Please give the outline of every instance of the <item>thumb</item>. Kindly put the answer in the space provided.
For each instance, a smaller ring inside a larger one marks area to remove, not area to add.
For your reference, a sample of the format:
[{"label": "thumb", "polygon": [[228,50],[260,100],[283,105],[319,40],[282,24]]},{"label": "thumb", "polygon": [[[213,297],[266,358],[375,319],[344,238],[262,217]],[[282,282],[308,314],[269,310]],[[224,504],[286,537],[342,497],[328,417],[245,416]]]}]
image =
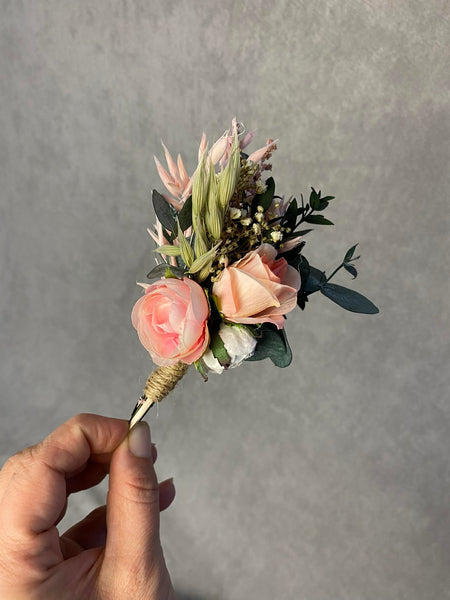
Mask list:
[{"label": "thumb", "polygon": [[113,454],[110,467],[110,475],[107,505],[107,536],[104,559],[104,567],[112,565],[116,573],[135,573],[139,568],[139,579],[147,577],[156,568],[165,568],[159,537],[159,491],[157,477],[153,466],[150,431],[147,423],[141,422],[134,426]]}]

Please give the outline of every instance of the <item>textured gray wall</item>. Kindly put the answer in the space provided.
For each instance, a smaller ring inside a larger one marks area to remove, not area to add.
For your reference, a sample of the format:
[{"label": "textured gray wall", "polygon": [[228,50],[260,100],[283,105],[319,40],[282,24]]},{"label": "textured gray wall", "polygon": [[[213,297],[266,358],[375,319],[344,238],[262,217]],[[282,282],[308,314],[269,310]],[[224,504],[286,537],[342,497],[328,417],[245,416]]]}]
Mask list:
[{"label": "textured gray wall", "polygon": [[[350,245],[360,241],[361,273],[355,287],[380,305],[380,316],[365,317],[344,312],[320,296],[287,320],[287,329],[294,351],[294,365],[282,372],[264,363],[253,363],[205,383],[190,372],[178,390],[149,417],[159,448],[158,470],[162,477],[174,475],[179,496],[162,523],[167,560],[181,600],[224,600],[292,598],[303,600],[443,600],[450,597],[450,562],[449,257],[449,4],[443,0],[375,0],[265,1],[1,0],[0,43],[0,267],[1,395],[0,459],[39,439],[71,415],[83,411],[127,417],[151,365],[130,324],[129,312],[140,293],[134,282],[143,279],[153,259],[146,227],[153,223],[148,191],[159,183],[152,155],[162,155],[160,137],[193,168],[202,129],[212,140],[224,130],[234,115],[258,131],[256,145],[271,135],[280,139],[273,166],[279,191],[298,194],[313,185],[339,197],[329,214],[337,227],[310,235],[305,253],[317,266],[332,267]],[[71,499],[72,521],[103,499],[105,486]]]}]

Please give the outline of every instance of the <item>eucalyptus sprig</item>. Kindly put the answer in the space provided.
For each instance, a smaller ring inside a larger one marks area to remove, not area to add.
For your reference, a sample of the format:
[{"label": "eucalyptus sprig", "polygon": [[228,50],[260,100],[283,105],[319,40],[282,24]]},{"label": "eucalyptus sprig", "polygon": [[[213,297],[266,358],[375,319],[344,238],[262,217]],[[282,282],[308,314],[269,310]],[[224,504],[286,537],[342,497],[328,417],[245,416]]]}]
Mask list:
[{"label": "eucalyptus sprig", "polygon": [[357,245],[357,243],[346,251],[343,261],[333,271],[327,278],[325,272],[311,266],[305,257],[301,255],[301,261],[299,267],[302,280],[301,288],[298,294],[298,306],[303,310],[310,295],[318,291],[331,300],[346,310],[357,313],[368,314],[376,314],[380,311],[370,300],[361,294],[351,289],[329,282],[342,267],[352,275],[354,280],[357,276],[357,271],[352,262],[359,259],[361,256],[354,256]]}]

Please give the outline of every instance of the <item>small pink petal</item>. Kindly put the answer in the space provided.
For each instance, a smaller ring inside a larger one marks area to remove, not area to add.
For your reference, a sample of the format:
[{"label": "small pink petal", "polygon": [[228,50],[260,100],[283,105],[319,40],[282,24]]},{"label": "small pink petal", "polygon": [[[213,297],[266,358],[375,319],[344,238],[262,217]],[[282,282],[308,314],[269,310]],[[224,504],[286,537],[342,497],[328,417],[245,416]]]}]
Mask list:
[{"label": "small pink petal", "polygon": [[180,153],[177,158],[177,162],[178,170],[183,187],[187,187],[186,186],[189,182],[189,176],[186,170],[182,159]]},{"label": "small pink petal", "polygon": [[161,141],[165,154],[166,161],[169,169],[170,174],[175,181],[178,185],[181,185],[181,181],[179,175],[178,168],[170,153],[164,143]]},{"label": "small pink petal", "polygon": [[270,148],[275,145],[278,140],[274,140],[265,146],[254,152],[247,159],[255,163],[259,162]]}]

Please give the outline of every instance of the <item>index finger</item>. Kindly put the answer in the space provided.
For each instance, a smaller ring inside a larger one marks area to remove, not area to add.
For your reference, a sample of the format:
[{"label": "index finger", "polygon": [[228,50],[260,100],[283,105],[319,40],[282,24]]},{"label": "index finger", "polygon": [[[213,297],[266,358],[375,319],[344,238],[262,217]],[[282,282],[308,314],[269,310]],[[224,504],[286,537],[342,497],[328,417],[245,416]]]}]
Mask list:
[{"label": "index finger", "polygon": [[128,424],[125,420],[109,418],[91,414],[82,414],[68,420],[40,443],[23,451],[8,461],[4,468],[10,475],[9,482],[0,493],[0,529],[14,533],[35,535],[44,532],[55,524],[64,507],[66,499],[66,479],[81,469],[90,458],[97,458],[101,463],[103,455],[111,454],[128,432]]}]

